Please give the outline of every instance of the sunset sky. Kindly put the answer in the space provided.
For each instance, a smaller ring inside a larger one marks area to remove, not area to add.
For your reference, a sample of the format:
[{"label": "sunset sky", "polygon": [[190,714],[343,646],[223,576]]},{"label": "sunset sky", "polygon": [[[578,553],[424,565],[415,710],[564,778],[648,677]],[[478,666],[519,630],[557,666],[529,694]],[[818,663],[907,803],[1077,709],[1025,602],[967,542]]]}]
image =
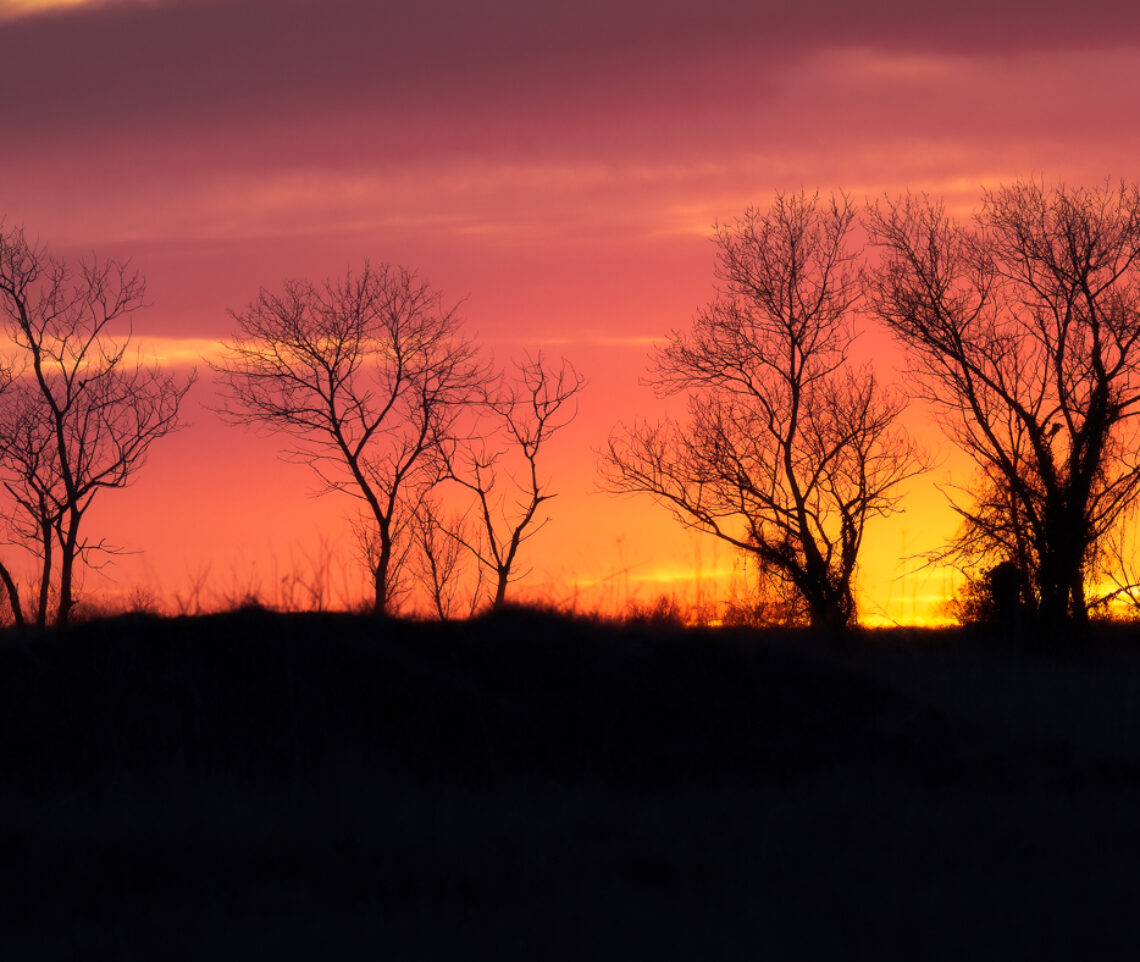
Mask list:
[{"label": "sunset sky", "polygon": [[[87,590],[173,592],[202,577],[219,593],[255,588],[272,600],[276,584],[327,548],[349,565],[352,545],[337,498],[313,499],[314,478],[274,457],[280,442],[223,425],[211,411],[212,378],[203,361],[234,328],[228,313],[290,277],[322,279],[370,259],[412,266],[460,307],[466,326],[501,362],[538,348],[569,358],[589,381],[577,421],[551,452],[551,524],[530,544],[531,589],[553,599],[612,605],[669,591],[715,593],[715,578],[733,567],[730,551],[686,532],[650,500],[615,498],[596,489],[596,452],[615,423],[657,411],[651,392],[639,384],[650,342],[686,325],[712,292],[712,227],[783,191],[844,189],[859,202],[908,189],[927,191],[966,212],[986,186],[1030,175],[1074,184],[1136,178],[1140,140],[1140,6],[1126,0],[1087,3],[962,1],[931,12],[912,2],[607,0],[548,5],[525,0],[399,4],[362,0],[0,0],[0,214],[70,258],[92,253],[128,259],[147,276],[149,308],[133,318],[136,339],[172,364],[198,367],[202,378],[187,400],[187,430],[158,444],[135,486],[103,494],[89,525],[133,551],[104,576],[88,574]],[[861,610],[870,621],[930,617],[949,582],[945,572],[919,572],[902,558],[942,544],[956,525],[934,485],[970,479],[923,410],[913,409],[907,421],[937,458],[933,471],[908,485],[905,512],[868,530]],[[885,380],[901,361],[882,334],[866,335]],[[353,568],[333,579],[351,593],[362,579]]]}]

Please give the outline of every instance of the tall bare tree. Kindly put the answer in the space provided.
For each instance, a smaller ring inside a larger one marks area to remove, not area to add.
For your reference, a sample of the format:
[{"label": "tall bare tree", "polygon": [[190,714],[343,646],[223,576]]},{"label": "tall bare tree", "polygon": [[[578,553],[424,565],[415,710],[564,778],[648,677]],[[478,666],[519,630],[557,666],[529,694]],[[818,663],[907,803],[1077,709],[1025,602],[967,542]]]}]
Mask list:
[{"label": "tall bare tree", "polygon": [[951,552],[968,560],[1009,561],[1021,569],[1027,601],[1049,626],[1087,619],[1086,584],[1099,544],[1140,492],[1140,460],[1135,420],[1140,400],[1140,189],[1133,185],[1074,188],[1019,182],[986,192],[972,223],[958,223],[936,202],[922,195],[882,202],[869,212],[870,231],[883,256],[875,278],[874,309],[909,349],[917,389],[945,415],[939,420],[952,439],[973,458],[981,474],[972,496],[952,500],[965,525]]},{"label": "tall bare tree", "polygon": [[412,271],[394,265],[366,265],[361,272],[321,283],[297,280],[287,282],[279,294],[262,289],[254,303],[232,315],[238,330],[215,369],[222,385],[225,415],[235,422],[260,425],[292,436],[284,458],[311,466],[327,491],[342,491],[363,503],[358,533],[374,588],[374,611],[387,614],[392,608],[399,569],[415,509],[439,475],[439,444],[451,437],[458,418],[483,377],[472,343],[462,336],[456,310],[443,308],[440,295]]},{"label": "tall bare tree", "polygon": [[470,552],[493,578],[492,607],[504,605],[509,584],[520,576],[515,566],[521,546],[544,526],[547,519],[538,519],[539,508],[555,496],[539,467],[540,452],[549,447],[550,438],[573,420],[577,413],[575,399],[586,383],[567,360],[552,368],[540,353],[516,364],[516,375],[489,388],[480,404],[493,423],[489,432],[463,443],[450,444],[445,452],[446,478],[468,492],[474,500],[471,525],[447,528],[452,537]]},{"label": "tall bare tree", "polygon": [[845,196],[824,201],[802,194],[777,196],[770,210],[749,209],[739,221],[716,229],[718,295],[685,332],[672,331],[667,344],[655,351],[649,381],[661,395],[685,394],[688,402],[688,422],[641,423],[611,435],[602,466],[607,485],[617,492],[647,492],[669,507],[681,522],[717,536],[756,559],[766,573],[782,581],[816,627],[839,628],[855,618],[853,579],[867,519],[893,509],[897,484],[919,470],[913,447],[895,425],[902,401],[880,388],[870,368],[854,368],[848,358],[855,335],[853,315],[862,295],[861,275],[848,239],[856,214]]},{"label": "tall bare tree", "polygon": [[[83,519],[99,490],[125,487],[143,464],[152,442],[180,428],[179,406],[195,377],[180,382],[172,372],[127,357],[130,336],[110,338],[107,327],[142,306],[145,286],[141,276],[115,261],[90,261],[76,270],[16,230],[0,231],[0,302],[11,339],[14,379],[0,398],[0,481],[11,499],[6,518],[11,538],[38,556],[40,567],[34,619],[41,626],[49,619],[49,600],[55,592],[55,622],[65,625],[75,604],[76,563],[115,549],[105,540],[91,540],[82,533]],[[0,571],[16,621],[24,620],[18,588],[8,568],[0,565]]]}]

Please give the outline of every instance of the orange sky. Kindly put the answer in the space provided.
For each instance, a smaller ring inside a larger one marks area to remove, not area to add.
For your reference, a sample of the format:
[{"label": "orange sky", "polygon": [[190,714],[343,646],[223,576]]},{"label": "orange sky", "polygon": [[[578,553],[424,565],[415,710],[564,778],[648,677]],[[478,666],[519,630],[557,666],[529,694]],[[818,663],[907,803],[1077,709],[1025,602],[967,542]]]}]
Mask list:
[{"label": "orange sky", "polygon": [[[1076,21],[1070,4],[961,2],[941,16],[886,0],[857,5],[619,0],[550,11],[530,1],[424,2],[404,11],[364,0],[154,0],[64,3],[0,2],[1,213],[63,254],[128,257],[147,277],[150,308],[135,318],[135,333],[174,363],[189,363],[232,329],[227,312],[288,277],[326,278],[368,258],[413,266],[461,307],[467,326],[503,361],[530,347],[563,353],[589,380],[578,421],[559,440],[548,467],[560,496],[550,505],[551,523],[531,544],[532,590],[589,607],[670,592],[716,594],[714,574],[732,569],[731,552],[687,533],[648,500],[612,498],[595,490],[594,453],[616,421],[654,412],[651,393],[638,385],[649,341],[687,324],[712,288],[711,227],[780,190],[844,188],[859,200],[909,188],[930,191],[965,211],[986,185],[1028,175],[1078,182],[1137,177],[1140,11],[1127,2],[1087,3]],[[307,496],[315,484],[305,470],[275,460],[276,443],[222,425],[206,407],[214,389],[204,374],[187,403],[188,430],[159,444],[131,490],[103,494],[89,524],[139,554],[120,558],[107,579],[89,574],[87,589],[173,593],[204,572],[215,596],[255,587],[269,597],[327,547],[345,560],[352,554],[341,502]],[[949,577],[899,560],[942,543],[955,525],[933,484],[969,478],[920,410],[909,421],[939,458],[939,468],[910,484],[904,512],[867,532],[861,604],[865,619],[912,620],[934,614]],[[876,341],[876,359],[886,379],[899,359]],[[332,580],[350,594],[362,579],[351,569]]]}]

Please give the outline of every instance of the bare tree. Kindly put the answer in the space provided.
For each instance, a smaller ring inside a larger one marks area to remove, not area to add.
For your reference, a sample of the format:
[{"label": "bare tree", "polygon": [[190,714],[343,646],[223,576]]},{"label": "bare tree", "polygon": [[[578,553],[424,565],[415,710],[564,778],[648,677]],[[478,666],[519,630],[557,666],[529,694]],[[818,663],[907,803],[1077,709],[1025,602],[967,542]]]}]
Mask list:
[{"label": "bare tree", "polygon": [[[3,486],[11,501],[5,505],[4,523],[9,541],[38,557],[40,571],[34,599],[34,623],[42,627],[47,623],[52,587],[55,535],[55,523],[58,517],[53,491],[58,482],[58,472],[52,469],[55,462],[55,440],[47,421],[43,419],[37,399],[23,382],[17,390],[10,389],[0,402],[0,469],[3,475]],[[9,569],[0,563],[0,577],[4,582],[13,618],[18,627],[26,623],[18,586]]]},{"label": "bare tree", "polygon": [[485,392],[480,405],[494,423],[489,434],[450,445],[445,453],[446,477],[474,497],[473,529],[448,528],[452,537],[465,547],[494,578],[492,606],[498,608],[505,603],[508,586],[519,577],[516,564],[520,547],[546,525],[547,519],[537,520],[540,506],[555,496],[539,471],[539,457],[553,435],[572,422],[577,413],[574,401],[586,382],[565,359],[557,368],[550,367],[541,353],[517,363],[515,378],[498,383]]},{"label": "bare tree", "polygon": [[466,547],[468,543],[479,543],[478,537],[471,534],[463,514],[448,516],[438,501],[429,495],[422,500],[413,519],[413,535],[416,551],[417,579],[427,590],[429,607],[441,621],[451,620],[460,609],[467,616],[474,614],[479,605],[483,584],[483,567],[476,559],[474,583],[466,593],[463,588]]},{"label": "bare tree", "polygon": [[[125,487],[142,465],[152,442],[180,428],[179,407],[195,376],[181,383],[171,372],[127,358],[130,334],[116,340],[108,336],[108,326],[142,306],[145,286],[140,275],[113,261],[85,263],[77,270],[49,254],[45,247],[29,242],[21,229],[0,233],[0,299],[13,346],[14,379],[0,399],[0,480],[12,501],[6,516],[10,537],[39,558],[40,572],[35,604],[35,623],[47,623],[49,600],[55,592],[55,623],[66,624],[74,604],[76,561],[91,563],[97,553],[118,550],[104,540],[91,540],[82,534],[82,522],[95,496],[101,489]],[[16,621],[24,621],[18,589],[6,566],[0,571]]]},{"label": "bare tree", "polygon": [[641,423],[612,435],[601,467],[610,490],[649,493],[668,506],[681,522],[714,535],[745,552],[800,600],[811,624],[835,629],[855,618],[853,579],[867,519],[893,510],[895,486],[918,470],[914,450],[894,424],[902,402],[881,390],[869,368],[853,368],[847,355],[854,340],[853,313],[861,297],[861,276],[847,241],[855,215],[846,197],[827,202],[802,194],[778,197],[767,212],[750,208],[739,221],[716,230],[718,294],[697,316],[689,332],[672,332],[666,345],[655,352],[649,380],[661,395],[687,395],[688,422]]},{"label": "bare tree", "polygon": [[408,524],[418,504],[437,478],[439,445],[452,435],[456,420],[482,378],[472,343],[461,335],[456,310],[443,308],[440,295],[412,272],[399,266],[366,264],[361,272],[321,283],[293,280],[279,294],[262,289],[257,299],[243,311],[231,314],[239,329],[215,369],[221,379],[225,415],[237,423],[258,424],[292,436],[284,458],[311,466],[327,491],[343,491],[362,502],[358,532],[374,588],[374,611],[382,614],[392,610],[401,558],[407,547]]},{"label": "bare tree", "polygon": [[970,498],[951,498],[965,525],[950,554],[967,560],[1014,563],[1022,571],[1025,598],[1047,625],[1084,622],[1087,616],[1086,584],[1097,547],[1140,491],[1140,468],[1135,421],[1140,395],[1140,189],[1125,184],[1088,189],[1019,182],[986,193],[972,224],[956,223],[939,203],[915,195],[881,203],[869,213],[870,230],[883,255],[875,280],[874,309],[909,349],[917,390],[942,413],[943,430],[975,461],[981,476]]}]

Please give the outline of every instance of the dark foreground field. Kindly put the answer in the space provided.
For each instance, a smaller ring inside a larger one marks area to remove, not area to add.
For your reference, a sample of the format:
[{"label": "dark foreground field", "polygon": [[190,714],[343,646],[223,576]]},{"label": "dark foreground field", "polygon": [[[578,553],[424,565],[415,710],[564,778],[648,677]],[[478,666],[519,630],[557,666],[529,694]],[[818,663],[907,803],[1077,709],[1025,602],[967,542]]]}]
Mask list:
[{"label": "dark foreground field", "polygon": [[362,618],[246,612],[190,619],[127,618],[82,626],[61,635],[0,637],[0,841],[3,845],[0,954],[4,959],[222,959],[781,959],[874,957],[916,959],[1134,958],[1140,947],[1140,636],[1093,639],[1077,653],[1037,653],[999,641],[899,634],[866,636],[837,651],[806,637],[616,629],[515,611],[468,626],[385,623]]}]

